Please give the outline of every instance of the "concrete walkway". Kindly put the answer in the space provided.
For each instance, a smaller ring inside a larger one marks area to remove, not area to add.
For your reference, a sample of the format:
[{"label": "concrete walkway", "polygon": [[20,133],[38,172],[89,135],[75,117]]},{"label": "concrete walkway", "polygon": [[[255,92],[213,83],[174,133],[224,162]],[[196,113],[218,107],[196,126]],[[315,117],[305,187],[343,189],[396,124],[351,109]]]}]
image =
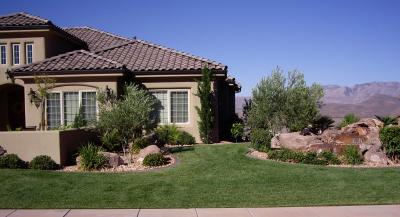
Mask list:
[{"label": "concrete walkway", "polygon": [[321,207],[299,207],[277,208],[209,208],[187,209],[71,209],[43,210],[16,209],[0,210],[0,217],[221,217],[225,216],[230,217],[400,217],[400,205],[379,205],[375,206],[343,206]]}]

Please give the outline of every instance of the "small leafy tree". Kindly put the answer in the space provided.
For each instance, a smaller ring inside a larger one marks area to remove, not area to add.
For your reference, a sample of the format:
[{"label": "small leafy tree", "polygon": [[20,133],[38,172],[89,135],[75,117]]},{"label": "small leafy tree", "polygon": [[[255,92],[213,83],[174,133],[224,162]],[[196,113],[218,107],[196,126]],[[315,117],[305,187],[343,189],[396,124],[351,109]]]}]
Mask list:
[{"label": "small leafy tree", "polygon": [[84,117],[83,112],[83,107],[81,107],[80,106],[78,115],[75,116],[74,121],[72,125],[73,128],[79,128],[87,126],[87,122]]},{"label": "small leafy tree", "polygon": [[45,107],[45,102],[47,98],[48,92],[48,90],[54,87],[56,80],[52,78],[45,76],[39,76],[35,75],[34,79],[36,86],[37,90],[35,91],[31,90],[31,94],[30,92],[29,94],[31,98],[31,103],[35,103],[36,107],[39,108],[40,106],[41,117],[40,126],[38,127],[42,130],[46,130]]},{"label": "small leafy tree", "polygon": [[[125,86],[124,90],[124,94],[121,98],[111,103],[106,101],[101,98],[99,109],[99,118],[97,126],[101,131],[103,133],[116,133],[121,142],[123,150],[125,153],[125,148],[129,143],[142,136],[144,131],[149,131],[153,129],[157,126],[159,120],[157,112],[160,107],[160,103],[151,93],[135,84],[130,84]],[[100,92],[99,96],[104,96],[104,94]]]},{"label": "small leafy tree", "polygon": [[357,122],[361,119],[353,113],[348,113],[350,114],[345,115],[342,121],[339,126],[341,128]]},{"label": "small leafy tree", "polygon": [[252,95],[252,103],[249,115],[249,122],[252,131],[255,129],[263,130],[269,134],[274,135],[286,128],[291,131],[298,131],[312,123],[312,122],[319,113],[320,100],[323,95],[323,90],[321,86],[317,84],[312,84],[311,86],[307,86],[303,74],[296,70],[287,73],[286,77],[284,73],[278,66],[269,77],[263,78],[253,90]]},{"label": "small leafy tree", "polygon": [[243,137],[244,129],[244,127],[242,123],[234,123],[233,125],[232,123],[231,132],[232,136],[235,140],[237,142],[239,141],[237,140]]},{"label": "small leafy tree", "polygon": [[212,142],[212,133],[214,124],[213,119],[213,93],[211,88],[212,74],[211,70],[206,67],[202,69],[202,75],[201,79],[197,81],[198,85],[198,90],[196,96],[200,97],[200,103],[201,107],[196,106],[195,108],[199,116],[200,120],[198,121],[200,137],[203,143],[208,144]]},{"label": "small leafy tree", "polygon": [[384,127],[392,125],[398,125],[398,122],[396,117],[388,116],[381,116],[375,115],[375,117],[379,120],[383,122],[384,126]]}]

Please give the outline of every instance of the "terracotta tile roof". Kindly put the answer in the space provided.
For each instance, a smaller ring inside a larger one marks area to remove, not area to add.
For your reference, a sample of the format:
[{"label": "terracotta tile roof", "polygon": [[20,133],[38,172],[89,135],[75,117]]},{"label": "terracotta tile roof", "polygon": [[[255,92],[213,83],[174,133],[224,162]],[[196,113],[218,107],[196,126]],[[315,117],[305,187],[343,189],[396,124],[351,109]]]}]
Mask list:
[{"label": "terracotta tile roof", "polygon": [[148,42],[143,40],[130,39],[100,30],[89,27],[75,27],[71,28],[63,28],[68,32],[74,35],[87,43],[90,50],[95,52],[98,54],[126,65],[129,70],[134,71],[150,71],[173,70],[201,70],[204,66],[208,66],[211,69],[226,70],[226,66],[211,60],[195,56]]},{"label": "terracotta tile roof", "polygon": [[90,51],[93,51],[106,48],[113,46],[119,45],[130,41],[130,39],[119,36],[103,31],[99,30],[89,27],[72,27],[70,28],[64,28],[64,30],[86,42]]},{"label": "terracotta tile roof", "polygon": [[44,72],[48,73],[55,72],[81,71],[90,71],[113,70],[124,70],[125,66],[117,62],[98,55],[85,50],[77,50],[74,51],[55,56],[35,63],[14,68],[11,72],[14,75],[20,75],[29,74],[37,72]]},{"label": "terracotta tile roof", "polygon": [[143,71],[163,71],[167,73],[170,71],[177,71],[200,70],[206,66],[211,69],[218,70],[227,70],[226,66],[211,60],[195,56],[158,45],[153,44],[142,40],[133,40],[129,42],[102,50],[95,52],[98,54],[107,58],[112,59],[125,65],[130,70],[136,72]]},{"label": "terracotta tile roof", "polygon": [[25,26],[44,26],[51,25],[51,21],[35,16],[22,12],[18,12],[18,13],[2,16],[0,18],[0,27],[6,27]]}]

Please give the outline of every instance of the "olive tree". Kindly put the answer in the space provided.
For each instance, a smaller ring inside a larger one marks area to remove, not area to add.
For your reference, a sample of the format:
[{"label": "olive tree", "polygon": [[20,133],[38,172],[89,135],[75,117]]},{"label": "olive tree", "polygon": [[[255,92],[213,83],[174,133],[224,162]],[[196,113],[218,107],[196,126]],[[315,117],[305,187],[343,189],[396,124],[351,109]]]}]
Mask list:
[{"label": "olive tree", "polygon": [[108,133],[113,132],[117,136],[118,140],[122,142],[123,150],[126,145],[133,140],[142,136],[144,131],[149,131],[155,128],[159,122],[158,111],[160,107],[159,101],[148,91],[134,84],[125,85],[124,94],[118,99],[114,96],[105,96],[104,92],[99,91],[98,98],[100,104],[99,109],[99,118],[97,124],[98,129],[103,133]]},{"label": "olive tree", "polygon": [[[313,84],[307,87],[303,74],[297,70],[291,71],[286,74],[278,67],[270,75],[262,79],[252,91],[252,105],[248,119],[251,129],[255,132],[252,137],[259,137],[261,134],[268,141],[275,134],[285,129],[292,131],[298,131],[312,123],[314,119],[319,113],[320,100],[323,95],[323,90],[321,86],[317,84]],[[253,138],[256,140],[263,140],[263,138]]]}]

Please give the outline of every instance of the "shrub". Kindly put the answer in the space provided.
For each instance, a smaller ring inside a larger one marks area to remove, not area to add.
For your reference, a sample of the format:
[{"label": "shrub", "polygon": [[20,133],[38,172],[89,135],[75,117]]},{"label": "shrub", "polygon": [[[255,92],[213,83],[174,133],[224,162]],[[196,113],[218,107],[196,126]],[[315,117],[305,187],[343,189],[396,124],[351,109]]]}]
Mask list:
[{"label": "shrub", "polygon": [[131,152],[132,154],[136,154],[140,152],[140,150],[150,145],[150,142],[145,138],[140,138],[136,139],[133,143],[131,148]]},{"label": "shrub", "polygon": [[306,153],[305,153],[303,158],[301,162],[302,163],[306,164],[323,165],[327,165],[328,163],[327,161],[319,157],[317,153],[315,152],[308,152]]},{"label": "shrub", "polygon": [[118,138],[122,141],[122,145],[125,146],[130,142],[134,141],[134,139],[142,136],[144,131],[149,131],[153,129],[157,126],[159,119],[158,112],[161,104],[150,92],[142,88],[138,85],[131,84],[124,87],[124,94],[120,99],[116,99],[116,97],[112,96],[107,97],[106,94],[100,91],[98,94],[99,106],[99,118],[97,124],[98,129],[102,132],[110,132],[115,129]]},{"label": "shrub", "polygon": [[155,131],[156,142],[158,146],[163,146],[167,144],[172,144],[170,143],[177,139],[179,130],[178,129],[176,125],[160,125]]},{"label": "shrub", "polygon": [[288,149],[281,149],[279,150],[272,150],[268,151],[268,158],[271,159],[285,162],[298,163],[309,164],[320,165],[335,164],[339,164],[340,162],[337,158],[333,153],[328,151],[322,152],[319,155],[315,152],[309,152],[305,153]]},{"label": "shrub", "polygon": [[146,156],[143,161],[143,165],[148,166],[152,166],[152,167],[165,165],[166,163],[167,165],[168,161],[161,153],[154,153]]},{"label": "shrub", "polygon": [[178,145],[191,145],[195,144],[195,138],[189,133],[185,131],[181,131],[178,133],[177,144]]},{"label": "shrub", "polygon": [[75,116],[72,126],[72,128],[78,128],[85,127],[87,124],[87,122],[84,117],[83,111],[83,107],[80,107],[79,109],[79,113]]},{"label": "shrub", "polygon": [[106,131],[101,137],[102,147],[108,151],[114,151],[118,150],[122,148],[120,145],[120,140],[119,140],[117,131],[114,129],[110,131]]},{"label": "shrub", "polygon": [[327,164],[333,165],[337,165],[341,163],[340,161],[335,154],[330,151],[324,151],[319,154],[320,159],[324,160]]},{"label": "shrub", "polygon": [[391,127],[386,127],[380,130],[380,138],[383,145],[383,147],[386,152],[387,156],[393,160],[398,161],[400,157],[400,127],[397,127],[393,126]]},{"label": "shrub", "polygon": [[383,122],[384,126],[384,127],[392,125],[398,125],[398,122],[396,117],[388,116],[379,116],[375,115],[375,117],[379,120]]},{"label": "shrub", "polygon": [[327,129],[334,126],[334,124],[333,126],[334,120],[328,116],[318,116],[317,118],[313,120],[312,127],[311,131],[315,134],[318,134],[323,132]]},{"label": "shrub", "polygon": [[354,165],[361,164],[363,160],[362,157],[362,156],[359,152],[358,147],[355,145],[349,145],[344,148],[344,150],[343,155],[345,163]]},{"label": "shrub", "polygon": [[59,168],[58,164],[48,156],[44,155],[39,155],[41,156],[35,156],[37,157],[33,158],[29,165],[31,169],[44,170],[55,170]]},{"label": "shrub", "polygon": [[300,163],[302,162],[304,158],[304,154],[300,152],[298,152],[288,149],[282,149],[278,150],[272,150],[268,151],[268,158],[270,159],[277,160],[285,162]]},{"label": "shrub", "polygon": [[190,134],[184,131],[179,130],[177,126],[175,125],[162,125],[157,128],[155,132],[156,144],[159,146],[164,146],[165,144],[176,145],[190,145],[195,144],[195,138]]},{"label": "shrub", "polygon": [[234,123],[233,125],[232,123],[231,131],[230,129],[232,137],[234,138],[237,143],[238,141],[238,139],[242,138],[244,133],[244,127],[242,123]]},{"label": "shrub", "polygon": [[102,168],[107,162],[107,160],[105,156],[104,156],[100,153],[102,149],[98,146],[95,145],[91,143],[88,143],[88,144],[82,147],[79,151],[79,155],[81,158],[81,165],[82,169],[87,170],[93,170]]},{"label": "shrub", "polygon": [[252,129],[250,133],[250,136],[251,146],[255,149],[259,151],[265,151],[269,149],[270,149],[271,140],[273,136],[272,135],[271,133],[264,129]]},{"label": "shrub", "polygon": [[22,169],[27,167],[27,166],[26,162],[25,162],[19,158],[16,154],[7,154],[0,157],[0,168],[17,169]]},{"label": "shrub", "polygon": [[341,128],[354,123],[358,122],[361,119],[353,113],[351,113],[346,115],[345,115],[342,121],[339,126]]},{"label": "shrub", "polygon": [[315,118],[319,112],[319,101],[323,95],[323,90],[321,86],[317,84],[307,85],[304,78],[304,74],[296,70],[286,73],[278,67],[267,77],[262,79],[252,91],[252,103],[249,115],[249,122],[251,129],[261,128],[272,132],[273,135],[286,128],[293,132],[298,131],[309,125]]},{"label": "shrub", "polygon": [[206,67],[202,68],[202,75],[201,79],[197,81],[197,92],[196,96],[198,96],[200,100],[200,106],[196,106],[195,108],[199,117],[198,126],[199,133],[201,138],[202,142],[207,144],[212,143],[212,132],[214,124],[214,117],[213,93],[211,85],[213,78],[213,72]]}]

